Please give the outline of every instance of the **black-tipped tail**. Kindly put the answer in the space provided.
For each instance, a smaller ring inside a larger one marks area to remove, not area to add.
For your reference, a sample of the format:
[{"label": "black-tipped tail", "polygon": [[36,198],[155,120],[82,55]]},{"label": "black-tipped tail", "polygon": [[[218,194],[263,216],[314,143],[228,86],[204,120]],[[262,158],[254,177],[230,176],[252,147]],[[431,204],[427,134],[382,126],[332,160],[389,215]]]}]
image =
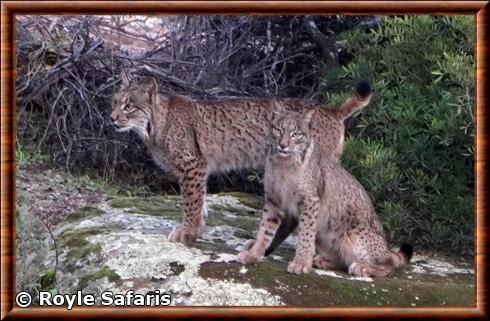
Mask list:
[{"label": "black-tipped tail", "polygon": [[356,90],[357,94],[362,98],[367,97],[372,93],[372,88],[370,84],[366,81],[361,81],[357,83]]},{"label": "black-tipped tail", "polygon": [[403,243],[400,248],[400,252],[404,254],[406,256],[407,260],[407,262],[409,262],[413,255],[413,249],[412,245],[405,243]]},{"label": "black-tipped tail", "polygon": [[365,81],[361,81],[357,83],[356,89],[356,93],[354,96],[347,98],[337,110],[337,116],[342,120],[344,120],[351,116],[353,113],[363,108],[368,105],[371,99],[372,95],[372,90],[371,85]]}]

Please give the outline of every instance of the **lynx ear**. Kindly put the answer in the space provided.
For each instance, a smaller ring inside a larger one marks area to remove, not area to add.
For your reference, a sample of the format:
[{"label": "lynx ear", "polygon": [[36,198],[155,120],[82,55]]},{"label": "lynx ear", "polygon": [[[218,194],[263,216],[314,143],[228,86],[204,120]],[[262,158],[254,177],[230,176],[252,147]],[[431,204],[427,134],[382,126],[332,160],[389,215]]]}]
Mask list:
[{"label": "lynx ear", "polygon": [[157,93],[158,89],[156,81],[154,78],[148,78],[143,84],[141,88],[141,90],[149,95],[150,102],[152,102],[154,101],[154,97]]},{"label": "lynx ear", "polygon": [[267,116],[269,122],[273,122],[272,121],[280,116],[284,115],[286,111],[282,103],[277,100],[275,100],[273,101],[274,109],[268,114],[268,118]]},{"label": "lynx ear", "polygon": [[129,86],[130,82],[130,80],[126,73],[123,70],[121,73],[122,84],[125,86]]},{"label": "lynx ear", "polygon": [[303,113],[303,122],[304,122],[309,125],[313,116],[315,115],[316,111],[316,109],[312,109]]},{"label": "lynx ear", "polygon": [[281,115],[285,114],[286,112],[285,108],[284,107],[283,103],[277,100],[274,100],[274,113]]}]

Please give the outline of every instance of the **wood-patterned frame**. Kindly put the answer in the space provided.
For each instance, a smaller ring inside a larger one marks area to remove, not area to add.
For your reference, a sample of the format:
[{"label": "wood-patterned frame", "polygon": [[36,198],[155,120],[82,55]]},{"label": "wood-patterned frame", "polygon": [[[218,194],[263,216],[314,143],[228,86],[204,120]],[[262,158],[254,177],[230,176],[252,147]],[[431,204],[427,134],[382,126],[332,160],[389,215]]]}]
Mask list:
[{"label": "wood-patterned frame", "polygon": [[[485,282],[488,265],[487,247],[488,235],[486,178],[487,170],[488,125],[487,121],[488,87],[488,65],[489,55],[487,38],[490,28],[488,24],[489,6],[488,1],[282,1],[138,1],[49,1],[3,1],[1,7],[1,217],[1,319],[39,319],[124,318],[222,318],[226,317],[277,318],[314,318],[336,316],[348,318],[381,317],[413,317],[458,318],[463,317],[488,318],[487,287]],[[69,311],[64,308],[21,308],[14,306],[15,276],[15,215],[14,211],[15,183],[15,124],[14,91],[16,74],[15,67],[15,16],[26,14],[140,14],[144,15],[183,14],[254,14],[258,15],[273,14],[397,14],[474,15],[476,26],[476,134],[475,191],[476,197],[475,212],[476,307],[419,307],[415,308],[377,307],[312,307],[161,307],[149,308],[81,307]]]}]

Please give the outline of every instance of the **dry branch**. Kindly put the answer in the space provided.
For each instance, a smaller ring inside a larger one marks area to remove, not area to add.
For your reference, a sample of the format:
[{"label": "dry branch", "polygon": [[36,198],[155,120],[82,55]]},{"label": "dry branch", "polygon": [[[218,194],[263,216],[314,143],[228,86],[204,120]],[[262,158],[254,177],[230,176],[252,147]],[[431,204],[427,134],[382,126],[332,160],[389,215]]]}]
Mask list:
[{"label": "dry branch", "polygon": [[379,18],[326,16],[320,17],[284,16],[261,17],[243,16],[176,16],[158,17],[122,16],[17,16],[16,42],[17,54],[17,132],[19,141],[24,145],[33,143],[49,155],[50,159],[70,170],[86,169],[97,170],[106,177],[113,178],[118,171],[145,172],[153,178],[157,176],[150,157],[137,137],[132,134],[117,134],[110,125],[109,116],[112,97],[118,86],[118,76],[123,69],[137,78],[155,77],[163,93],[168,95],[183,94],[199,99],[216,99],[241,96],[269,97],[284,96],[308,98],[315,97],[327,69],[320,66],[338,64],[335,34],[349,28],[362,27],[379,22]]}]

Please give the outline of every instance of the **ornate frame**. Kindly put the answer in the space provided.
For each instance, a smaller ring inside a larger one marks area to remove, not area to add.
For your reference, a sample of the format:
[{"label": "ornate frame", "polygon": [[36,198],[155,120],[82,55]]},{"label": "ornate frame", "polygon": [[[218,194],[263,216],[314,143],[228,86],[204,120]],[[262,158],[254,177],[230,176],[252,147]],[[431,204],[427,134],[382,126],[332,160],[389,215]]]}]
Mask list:
[{"label": "ornate frame", "polygon": [[[26,1],[3,1],[1,8],[1,177],[1,318],[17,319],[46,318],[80,319],[84,317],[97,318],[185,318],[194,317],[205,318],[220,317],[279,318],[292,317],[299,318],[330,317],[334,316],[351,318],[370,317],[445,317],[456,318],[463,317],[486,318],[488,314],[486,277],[488,263],[487,248],[488,234],[486,180],[487,169],[488,127],[487,123],[488,83],[488,67],[489,53],[487,38],[490,28],[488,23],[489,1],[269,1],[143,1],[139,2],[123,1],[55,1],[47,3]],[[476,307],[425,307],[415,308],[337,307],[333,308],[269,307],[163,307],[147,308],[81,307],[69,311],[64,308],[34,308],[24,309],[14,306],[15,274],[15,202],[15,110],[14,106],[15,68],[15,25],[14,16],[20,14],[73,14],[79,14],[218,14],[382,14],[395,14],[474,15],[476,19],[476,141],[475,182],[476,205],[475,209],[476,271]]]}]

